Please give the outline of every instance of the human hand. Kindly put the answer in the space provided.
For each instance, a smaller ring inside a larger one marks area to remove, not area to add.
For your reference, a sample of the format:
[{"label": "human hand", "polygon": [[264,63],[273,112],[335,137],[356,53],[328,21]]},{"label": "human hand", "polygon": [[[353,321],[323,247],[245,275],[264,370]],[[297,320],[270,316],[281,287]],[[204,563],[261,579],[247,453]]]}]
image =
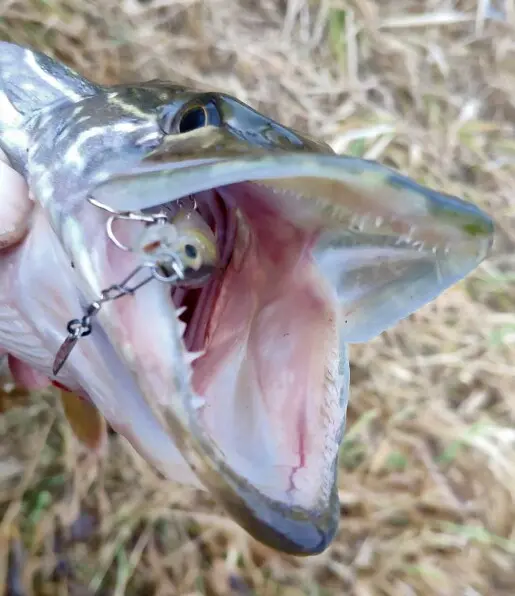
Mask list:
[{"label": "human hand", "polygon": [[27,185],[23,177],[10,166],[8,159],[4,152],[0,148],[0,249],[4,249],[20,241],[26,235],[30,221],[30,217],[33,206],[33,202],[29,197],[29,193]]}]

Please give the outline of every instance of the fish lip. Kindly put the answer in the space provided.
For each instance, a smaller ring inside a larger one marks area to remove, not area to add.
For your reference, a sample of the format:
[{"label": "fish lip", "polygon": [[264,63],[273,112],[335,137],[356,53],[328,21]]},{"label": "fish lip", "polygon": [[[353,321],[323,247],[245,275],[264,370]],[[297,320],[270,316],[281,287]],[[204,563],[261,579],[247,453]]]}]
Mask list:
[{"label": "fish lip", "polygon": [[[125,162],[98,175],[89,193],[90,197],[112,209],[123,211],[154,207],[161,203],[177,200],[189,194],[236,182],[277,179],[301,178],[306,175],[330,180],[329,173],[351,186],[368,173],[381,177],[382,182],[411,191],[420,198],[420,207],[445,220],[448,205],[441,200],[442,195],[420,186],[386,167],[362,160],[340,156],[328,152],[296,151],[278,149],[276,153],[260,149],[247,143],[243,143],[217,130],[191,136],[210,141],[194,155],[186,155],[182,162],[166,163],[174,158],[172,142],[158,149],[142,160],[130,163]],[[311,555],[320,553],[330,544],[338,528],[339,512],[336,462],[332,478],[332,489],[320,508],[311,510],[290,506],[267,497],[226,465],[222,455],[213,451],[213,445],[203,439],[204,430],[199,427],[192,404],[193,392],[190,387],[180,395],[180,415],[171,403],[157,415],[193,471],[234,519],[254,537],[273,548],[295,555]],[[466,223],[472,223],[471,233],[463,226],[463,245],[470,239],[479,252],[477,261],[485,257],[493,241],[493,221],[475,206],[455,198],[454,207]],[[128,190],[132,182],[146,181],[154,190],[144,194]],[[219,155],[212,147],[229,137],[234,149]],[[162,195],[164,200],[145,204],[138,203],[143,197]],[[284,166],[273,175],[266,166]],[[346,167],[344,174],[336,172],[343,163]],[[341,225],[336,216],[333,229]],[[478,236],[483,240],[478,249]],[[295,163],[287,163],[293,156]],[[256,163],[261,169],[255,173]],[[254,176],[246,175],[253,170]]]},{"label": "fish lip", "polygon": [[315,506],[310,509],[281,502],[267,496],[232,469],[225,461],[216,444],[206,437],[206,433],[196,417],[190,396],[185,396],[184,405],[188,415],[186,423],[173,409],[165,408],[156,413],[163,421],[164,427],[171,435],[184,458],[203,485],[234,520],[253,537],[271,548],[296,556],[309,556],[319,554],[325,550],[332,541],[337,531],[339,522],[339,503],[337,483],[337,459],[333,464],[330,474],[332,480],[329,495],[319,507]]},{"label": "fish lip", "polygon": [[298,556],[310,556],[322,553],[331,543],[337,531],[339,522],[339,501],[336,481],[332,488],[329,500],[323,512],[311,512],[301,508],[288,508],[284,504],[268,500],[254,490],[250,491],[246,494],[240,492],[241,498],[236,500],[229,494],[225,500],[225,507],[230,508],[231,515],[244,529],[264,543],[285,553]]}]

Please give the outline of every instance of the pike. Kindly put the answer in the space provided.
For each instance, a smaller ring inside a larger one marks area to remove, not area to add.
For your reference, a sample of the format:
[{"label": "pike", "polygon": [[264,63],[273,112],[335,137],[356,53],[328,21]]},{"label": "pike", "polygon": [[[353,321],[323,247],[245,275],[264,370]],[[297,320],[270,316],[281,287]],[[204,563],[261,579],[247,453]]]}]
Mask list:
[{"label": "pike", "polygon": [[[370,340],[431,301],[475,269],[488,255],[495,234],[492,219],[475,205],[425,187],[378,163],[335,154],[328,145],[284,126],[225,93],[192,90],[161,80],[102,87],[47,56],[9,43],[0,43],[0,145],[13,167],[25,178],[33,201],[26,237],[0,255],[0,346],[17,366],[41,375],[84,399],[81,406],[65,400],[65,411],[81,437],[78,420],[106,419],[147,461],[169,479],[209,491],[235,521],[258,540],[280,551],[298,555],[319,554],[330,544],[339,526],[338,455],[344,431],[349,390],[347,344]],[[138,289],[125,282],[143,271]]]}]

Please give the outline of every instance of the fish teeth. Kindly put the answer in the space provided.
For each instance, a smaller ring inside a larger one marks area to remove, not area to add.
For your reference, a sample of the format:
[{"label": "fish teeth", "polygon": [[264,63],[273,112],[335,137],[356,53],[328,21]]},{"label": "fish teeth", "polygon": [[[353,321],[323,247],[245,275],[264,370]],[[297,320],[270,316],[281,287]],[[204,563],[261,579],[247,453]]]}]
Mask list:
[{"label": "fish teeth", "polygon": [[176,311],[176,315],[179,332],[180,332],[180,336],[183,337],[187,327],[187,324],[179,318],[180,316],[186,312],[187,308],[186,306],[181,306],[183,307],[179,307]]},{"label": "fish teeth", "polygon": [[203,351],[191,352],[186,352],[185,357],[186,362],[189,364],[193,363],[196,360],[204,355],[205,355],[206,351],[202,350]]},{"label": "fish teeth", "polygon": [[414,242],[413,237],[416,231],[416,226],[411,226],[406,237],[406,242],[410,243],[410,244]]},{"label": "fish teeth", "polygon": [[179,332],[181,337],[183,337],[185,332],[187,328],[187,324],[182,321],[178,321],[178,326]]},{"label": "fish teeth", "polygon": [[182,306],[177,309],[176,310],[176,315],[178,319],[182,314],[183,314],[186,312],[187,308],[186,306]]},{"label": "fish teeth", "polygon": [[205,407],[206,403],[206,399],[202,397],[198,396],[194,396],[191,400],[191,404],[193,408],[197,410],[202,408]]}]

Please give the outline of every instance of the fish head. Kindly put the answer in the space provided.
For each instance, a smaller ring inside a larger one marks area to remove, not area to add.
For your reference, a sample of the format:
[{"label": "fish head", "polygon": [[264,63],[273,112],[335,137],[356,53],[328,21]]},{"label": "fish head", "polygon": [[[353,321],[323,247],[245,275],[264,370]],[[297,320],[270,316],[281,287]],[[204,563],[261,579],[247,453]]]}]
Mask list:
[{"label": "fish head", "polygon": [[[44,106],[27,122],[30,139],[26,169],[30,187],[47,214],[63,255],[62,266],[68,291],[83,308],[142,266],[140,242],[145,222],[112,217],[113,213],[182,214],[185,208],[195,213],[190,233],[206,238],[202,255],[216,247],[216,266],[194,287],[151,281],[129,295],[103,303],[94,320],[91,334],[79,341],[55,380],[80,389],[142,456],[170,479],[197,484],[210,491],[231,517],[257,539],[277,549],[300,556],[319,553],[329,545],[338,528],[338,455],[344,431],[349,388],[348,343],[368,341],[427,303],[472,271],[487,255],[493,240],[493,221],[475,205],[424,187],[378,163],[334,154],[329,146],[280,124],[226,94],[197,92],[158,81],[135,85],[96,89],[77,100]],[[48,349],[57,353],[63,334],[46,325]],[[60,328],[65,329],[69,314],[61,311]]]}]

